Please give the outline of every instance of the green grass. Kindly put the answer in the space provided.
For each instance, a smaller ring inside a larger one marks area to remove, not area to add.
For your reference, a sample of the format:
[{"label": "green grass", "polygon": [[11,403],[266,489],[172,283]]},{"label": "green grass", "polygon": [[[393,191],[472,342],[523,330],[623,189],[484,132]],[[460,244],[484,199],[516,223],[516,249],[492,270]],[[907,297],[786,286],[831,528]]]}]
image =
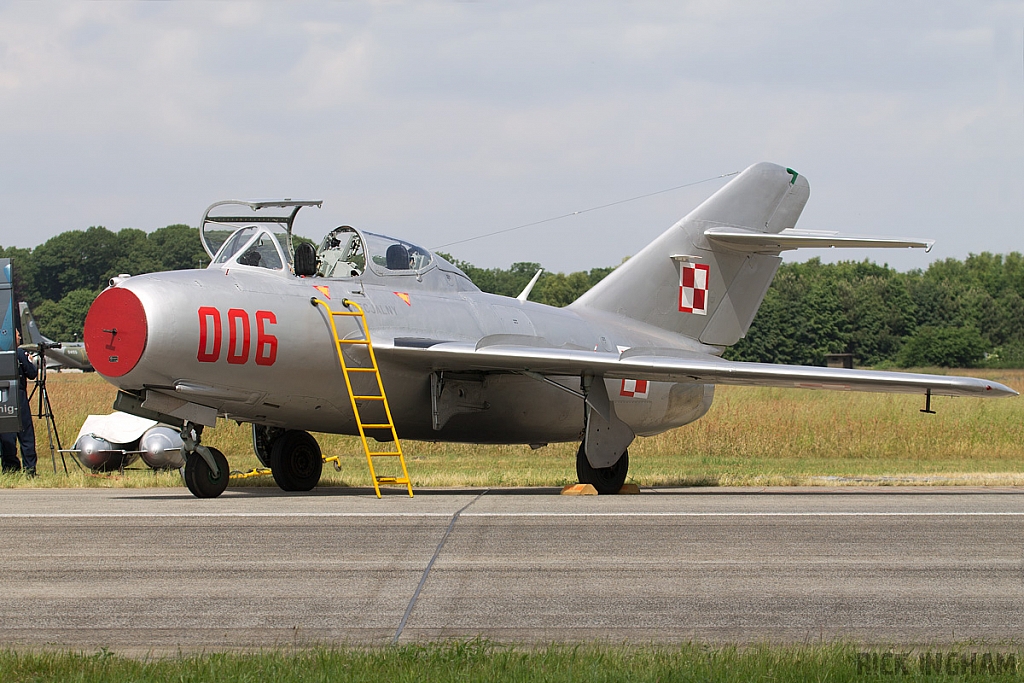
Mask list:
[{"label": "green grass", "polygon": [[[630,480],[643,486],[670,485],[842,485],[848,483],[987,484],[1024,485],[1024,399],[935,398],[936,415],[922,415],[923,399],[918,396],[719,386],[711,411],[696,423],[650,438],[638,438],[630,448]],[[553,444],[535,451],[526,446],[484,446],[403,441],[414,486],[558,486],[575,482],[575,444]],[[70,446],[87,414],[110,412],[115,390],[95,374],[50,374],[50,394],[64,445]],[[143,468],[109,476],[74,472],[69,476],[52,474],[44,424],[36,422],[41,477],[33,480],[18,476],[0,476],[0,487],[100,486],[104,487],[181,486],[177,472],[155,474]],[[341,456],[341,471],[326,465],[321,485],[369,486],[369,477],[360,445],[354,437],[317,434],[324,454]],[[203,435],[206,443],[222,449],[233,469],[243,471],[259,466],[250,443],[250,427],[222,421]],[[1024,370],[973,370],[968,373],[993,379],[1024,390]],[[233,482],[232,486],[275,485],[269,477]]]},{"label": "green grass", "polygon": [[[15,683],[34,681],[97,682],[196,681],[272,681],[287,682],[328,681],[461,681],[529,681],[598,683],[604,681],[845,681],[884,680],[918,681],[937,680],[1018,680],[1017,669],[981,674],[982,656],[996,651],[985,648],[958,648],[956,652],[976,653],[975,672],[962,671],[960,657],[953,658],[954,676],[923,671],[916,652],[903,660],[907,672],[898,674],[879,672],[896,670],[892,660],[881,656],[898,650],[876,650],[863,653],[846,644],[787,646],[719,647],[691,644],[676,646],[552,645],[530,649],[492,644],[484,640],[368,649],[317,649],[293,652],[221,653],[135,659],[103,651],[94,654],[0,651],[0,682]],[[1022,653],[1011,649],[1016,661],[1021,663]]]}]

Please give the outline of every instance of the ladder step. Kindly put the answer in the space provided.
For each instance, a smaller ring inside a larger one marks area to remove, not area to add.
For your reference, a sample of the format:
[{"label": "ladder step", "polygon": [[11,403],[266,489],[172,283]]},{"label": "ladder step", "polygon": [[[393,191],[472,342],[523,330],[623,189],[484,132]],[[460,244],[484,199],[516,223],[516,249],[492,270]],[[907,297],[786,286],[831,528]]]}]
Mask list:
[{"label": "ladder step", "polygon": [[402,457],[402,454],[398,452],[369,452],[368,455],[372,457]]},{"label": "ladder step", "polygon": [[345,371],[350,373],[357,372],[368,372],[375,373],[378,371],[377,368],[372,367],[368,368],[356,367],[358,368],[346,368]]},{"label": "ladder step", "polygon": [[331,311],[332,315],[336,316],[340,316],[359,317],[362,315],[360,312],[344,311]]},{"label": "ladder step", "polygon": [[351,340],[343,339],[336,340],[338,344],[351,344],[368,345],[369,343],[366,339],[359,340],[355,339]]},{"label": "ladder step", "polygon": [[370,400],[383,401],[385,396],[379,396],[353,395],[352,398],[356,400]]},{"label": "ladder step", "polygon": [[376,479],[379,484],[406,484],[410,483],[410,480],[405,478],[391,477],[377,477]]},{"label": "ladder step", "polygon": [[380,424],[362,424],[363,429],[391,429],[394,425],[391,423],[382,423]]}]

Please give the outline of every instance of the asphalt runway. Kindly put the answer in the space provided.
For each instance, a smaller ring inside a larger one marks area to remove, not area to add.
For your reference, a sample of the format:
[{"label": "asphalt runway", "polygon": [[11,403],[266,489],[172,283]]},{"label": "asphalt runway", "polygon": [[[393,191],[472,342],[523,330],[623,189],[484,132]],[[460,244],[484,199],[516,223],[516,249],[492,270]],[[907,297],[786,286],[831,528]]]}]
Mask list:
[{"label": "asphalt runway", "polygon": [[1021,638],[1024,616],[1024,489],[915,488],[769,489],[658,489],[631,496],[563,497],[554,489],[420,490],[414,499],[394,494],[379,500],[366,490],[323,489],[307,494],[285,494],[275,489],[231,489],[218,500],[196,500],[183,489],[1,490],[0,496],[0,641],[6,644],[145,651],[244,648],[325,643],[375,643],[473,636],[513,642],[604,641],[811,642],[841,638],[867,644],[930,645],[975,639],[989,642]]}]

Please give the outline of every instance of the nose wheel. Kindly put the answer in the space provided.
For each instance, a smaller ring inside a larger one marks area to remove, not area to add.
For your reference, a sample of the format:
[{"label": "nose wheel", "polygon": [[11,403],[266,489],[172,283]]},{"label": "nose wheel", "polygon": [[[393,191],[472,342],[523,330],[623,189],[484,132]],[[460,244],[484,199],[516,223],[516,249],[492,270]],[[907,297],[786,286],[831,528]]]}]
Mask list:
[{"label": "nose wheel", "polygon": [[220,450],[200,444],[203,425],[197,425],[186,421],[181,429],[182,450],[187,455],[182,475],[187,487],[192,494],[199,498],[214,498],[222,494],[227,487],[230,477],[229,465],[225,456]]},{"label": "nose wheel", "polygon": [[201,447],[207,450],[216,464],[219,471],[215,473],[206,460],[199,452],[194,451],[188,454],[184,469],[184,479],[187,487],[192,494],[199,498],[214,498],[222,494],[226,488],[230,477],[227,459],[222,452],[215,448]]}]

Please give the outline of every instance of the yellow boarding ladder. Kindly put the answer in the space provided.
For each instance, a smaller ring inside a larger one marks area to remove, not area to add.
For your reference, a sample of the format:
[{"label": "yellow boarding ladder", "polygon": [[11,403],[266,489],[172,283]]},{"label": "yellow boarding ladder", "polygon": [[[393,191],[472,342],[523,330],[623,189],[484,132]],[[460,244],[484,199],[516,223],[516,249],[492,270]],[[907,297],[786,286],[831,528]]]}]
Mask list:
[{"label": "yellow boarding ladder", "polygon": [[[403,484],[408,488],[409,497],[413,496],[412,486],[381,378],[363,309],[358,303],[346,299],[341,302],[347,308],[352,308],[356,310],[333,311],[326,302],[314,297],[310,301],[315,305],[323,306],[327,310],[338,356],[342,367],[347,389],[377,497],[381,497],[380,484]],[[366,435],[365,429],[390,429],[395,451],[372,451]],[[345,344],[367,346],[370,363],[370,367],[349,367],[342,349]],[[343,339],[339,337],[334,317],[354,317],[360,322],[363,339]],[[378,394],[357,395],[353,388],[351,375],[358,373],[373,373],[376,379]],[[402,477],[377,475],[373,463],[374,457],[397,457],[401,465]],[[360,411],[359,402],[381,402],[387,422],[364,423]],[[333,462],[338,466],[338,456],[327,458],[324,462]]]}]

